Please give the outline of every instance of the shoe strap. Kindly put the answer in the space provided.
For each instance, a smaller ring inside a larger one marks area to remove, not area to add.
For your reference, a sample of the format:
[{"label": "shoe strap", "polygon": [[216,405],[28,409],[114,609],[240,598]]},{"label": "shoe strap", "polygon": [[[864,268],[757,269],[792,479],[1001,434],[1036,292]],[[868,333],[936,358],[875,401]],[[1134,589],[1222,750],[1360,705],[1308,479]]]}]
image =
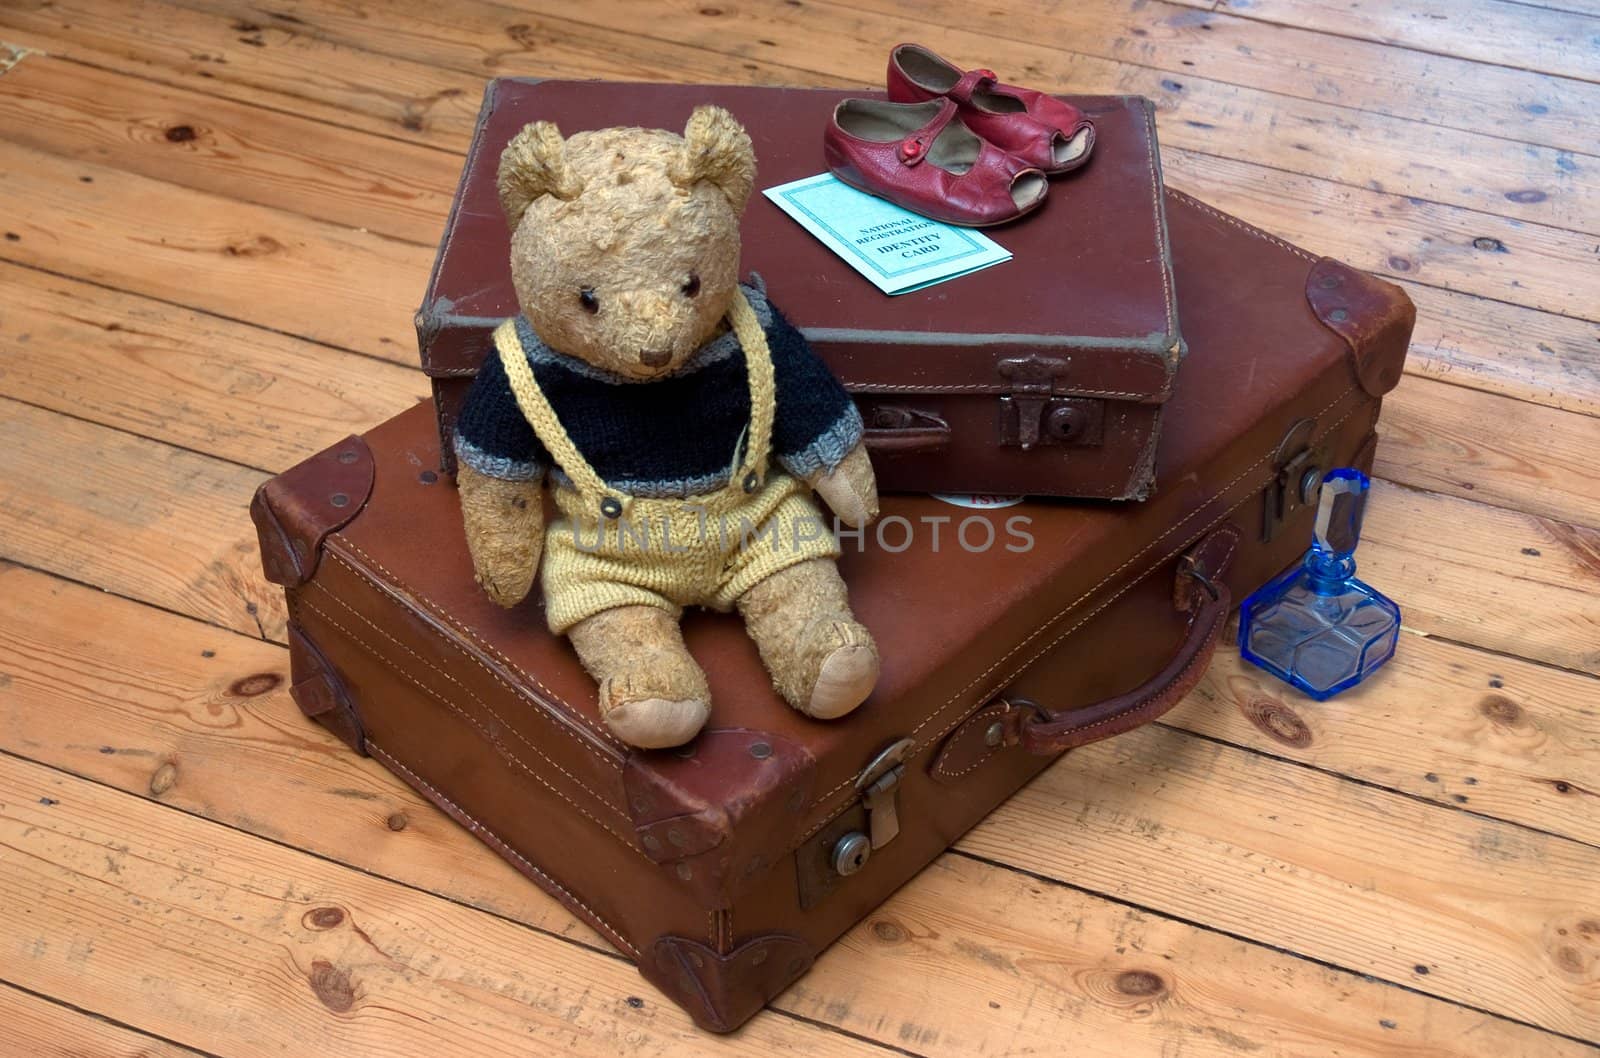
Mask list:
[{"label": "shoe strap", "polygon": [[979,68],[965,72],[951,89],[945,94],[959,104],[969,106],[973,105],[972,98],[973,93],[980,88],[997,82],[997,76],[994,71],[984,68]]},{"label": "shoe strap", "polygon": [[933,143],[955,117],[958,111],[957,106],[949,100],[941,100],[941,106],[935,117],[926,124],[900,141],[897,147],[897,156],[902,163],[908,167],[916,166],[924,160]]}]

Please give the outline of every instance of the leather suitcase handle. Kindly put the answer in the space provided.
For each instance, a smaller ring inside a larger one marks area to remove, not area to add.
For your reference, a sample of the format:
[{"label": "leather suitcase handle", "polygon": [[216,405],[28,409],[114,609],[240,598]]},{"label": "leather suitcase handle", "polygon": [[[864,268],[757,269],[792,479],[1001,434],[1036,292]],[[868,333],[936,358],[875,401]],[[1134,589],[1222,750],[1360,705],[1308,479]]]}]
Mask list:
[{"label": "leather suitcase handle", "polygon": [[950,438],[950,429],[947,423],[937,426],[917,427],[901,429],[887,428],[869,428],[864,431],[864,440],[869,451],[891,453],[913,452],[939,449],[947,446]]},{"label": "leather suitcase handle", "polygon": [[1033,699],[1004,692],[969,717],[948,736],[930,764],[929,773],[936,782],[956,782],[1008,747],[1020,746],[1037,755],[1052,755],[1132,729],[1162,716],[1195,687],[1208,666],[1231,609],[1231,596],[1221,577],[1229,567],[1240,540],[1240,531],[1230,523],[1215,528],[1180,558],[1171,601],[1175,610],[1188,618],[1179,648],[1159,672],[1130,692],[1083,707],[1054,712]]},{"label": "leather suitcase handle", "polygon": [[897,404],[880,404],[861,408],[866,424],[864,440],[869,450],[884,453],[904,453],[936,450],[948,446],[951,433],[949,423],[939,414],[922,408]]},{"label": "leather suitcase handle", "polygon": [[1196,686],[1208,666],[1231,608],[1231,596],[1226,586],[1219,581],[1210,584],[1216,591],[1193,612],[1186,635],[1176,654],[1162,670],[1133,691],[1088,706],[1056,714],[1032,699],[1014,698],[1007,700],[1020,720],[1015,739],[1024,748],[1035,754],[1053,755],[1081,745],[1133,729],[1166,713]]}]

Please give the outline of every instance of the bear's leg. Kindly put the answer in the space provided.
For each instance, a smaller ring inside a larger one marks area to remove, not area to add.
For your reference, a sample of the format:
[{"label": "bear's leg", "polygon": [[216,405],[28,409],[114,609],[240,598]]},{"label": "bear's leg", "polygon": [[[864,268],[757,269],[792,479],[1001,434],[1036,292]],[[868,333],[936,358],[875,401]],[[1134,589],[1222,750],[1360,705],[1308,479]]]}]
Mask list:
[{"label": "bear's leg", "polygon": [[652,606],[630,605],[602,611],[569,628],[567,634],[584,665],[599,684],[599,710],[610,729],[625,742],[641,748],[675,747],[695,737],[709,714],[709,693],[705,676],[688,651],[674,614]]},{"label": "bear's leg", "polygon": [[845,715],[862,703],[874,687],[880,670],[876,646],[868,630],[853,618],[844,584],[832,559],[813,559],[781,570],[752,587],[738,601],[738,608],[780,695],[801,712],[822,720]]}]

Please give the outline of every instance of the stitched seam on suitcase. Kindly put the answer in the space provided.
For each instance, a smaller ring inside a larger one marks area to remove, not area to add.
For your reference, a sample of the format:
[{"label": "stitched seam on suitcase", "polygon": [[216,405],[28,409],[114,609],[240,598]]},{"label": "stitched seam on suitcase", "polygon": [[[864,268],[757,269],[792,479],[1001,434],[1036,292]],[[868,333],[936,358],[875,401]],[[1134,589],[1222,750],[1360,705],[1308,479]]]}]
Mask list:
[{"label": "stitched seam on suitcase", "polygon": [[[329,537],[349,549],[388,578],[392,585],[416,600],[432,614],[474,642],[486,652],[543,692],[549,701],[543,701],[522,689],[512,689],[536,705],[544,706],[553,703],[586,728],[620,749],[628,749],[615,735],[601,727],[563,699],[536,677],[529,673],[450,615],[425,595],[407,584],[342,533],[334,533]],[[334,553],[335,560],[371,583],[383,587],[373,576]],[[460,653],[482,666],[482,662],[458,644],[453,644]],[[433,629],[435,635],[444,642],[451,641]],[[622,765],[614,760],[608,760],[620,772]]]},{"label": "stitched seam on suitcase", "polygon": [[1181,195],[1192,205],[1237,228],[1259,239],[1274,244],[1307,260],[1316,261],[1318,257],[1311,253],[1216,209],[1186,193],[1173,189],[1173,193]]},{"label": "stitched seam on suitcase", "polygon": [[1171,263],[1166,253],[1161,195],[1163,183],[1156,170],[1156,151],[1152,139],[1155,118],[1152,108],[1147,103],[1142,133],[1149,168],[1154,225],[1156,234],[1155,259],[1159,263],[1163,286],[1165,318],[1169,337],[1176,340],[1176,319],[1173,305],[1171,283]]},{"label": "stitched seam on suitcase", "polygon": [[591,920],[589,924],[605,935],[611,942],[637,959],[641,953],[603,918],[569,890],[535,865],[491,830],[407,766],[368,739],[367,747],[389,767],[404,773],[412,783],[424,789],[428,795],[450,808],[459,821],[464,819],[466,828],[503,855],[513,858],[535,876],[541,887],[558,892],[585,917]]},{"label": "stitched seam on suitcase", "polygon": [[[911,731],[912,738],[943,714],[1036,638],[1049,630],[1050,626],[1082,603],[1185,524],[1203,509],[1203,505],[1192,511],[1060,611],[991,665]],[[1103,602],[1030,655],[1027,660],[998,682],[992,693],[1018,674],[1045,652],[1117,599],[1142,578],[1136,577]],[[1199,531],[1199,536],[1214,527],[1251,499],[1266,482],[1248,489],[1243,497],[1222,512]],[[1218,492],[1219,497],[1224,496],[1242,480],[1271,458],[1272,453],[1267,453],[1246,468]],[[918,753],[965,721],[967,717],[961,716],[937,733],[917,743],[909,755]],[[812,809],[825,804],[839,792],[855,782],[853,776],[812,802]],[[1318,434],[1319,438],[1327,436],[1365,405],[1357,404]],[[1357,391],[1358,387],[1352,386],[1315,413],[1313,418],[1323,415]],[[820,821],[791,846],[791,850],[802,844],[831,820],[831,816]],[[1186,540],[1183,545],[1150,567],[1160,566],[1190,546]]]},{"label": "stitched seam on suitcase", "polygon": [[[987,383],[942,385],[888,384],[868,382],[852,382],[846,387],[851,394],[867,396],[882,392],[903,391],[942,393],[960,391],[982,391],[1003,395],[1013,391],[1008,388]],[[1054,395],[1093,397],[1120,398],[1134,400],[1150,397],[1159,396],[1166,391],[1166,387],[1153,393],[1138,391],[1109,391],[1070,387]]]},{"label": "stitched seam on suitcase", "polygon": [[[470,724],[479,734],[502,754],[539,783],[561,798],[636,854],[650,862],[643,852],[529,766],[508,747],[493,735],[478,721],[409,673],[396,668],[395,672]],[[382,652],[308,600],[301,598],[297,604],[309,609],[380,661],[385,658]],[[535,747],[542,759],[559,770],[577,785],[614,812],[613,808]],[[329,598],[334,598],[326,589],[322,589]]]},{"label": "stitched seam on suitcase", "polygon": [[[460,688],[462,692],[480,705],[496,721],[512,733],[523,743],[546,760],[550,760],[539,747],[518,729],[508,723],[482,698],[443,668],[430,664],[413,650],[359,612],[325,586],[312,581],[322,594],[415,659],[421,665],[441,675]],[[605,798],[552,761],[550,762],[570,780],[613,811],[618,810]],[[518,690],[469,653],[463,650],[463,655],[480,666],[491,678],[515,694]],[[334,561],[358,575],[360,571],[335,553]],[[565,732],[582,746],[583,744],[574,733],[563,727]]]}]

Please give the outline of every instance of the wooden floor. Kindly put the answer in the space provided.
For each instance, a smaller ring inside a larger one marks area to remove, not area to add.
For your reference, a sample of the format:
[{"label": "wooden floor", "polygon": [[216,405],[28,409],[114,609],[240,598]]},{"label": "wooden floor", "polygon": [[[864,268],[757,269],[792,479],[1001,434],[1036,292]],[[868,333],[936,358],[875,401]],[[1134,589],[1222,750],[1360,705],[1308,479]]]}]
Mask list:
[{"label": "wooden floor", "polygon": [[[647,5],[615,0],[4,1],[0,6],[0,753],[0,1055],[740,1055],[1409,1056],[1592,1054],[1600,1023],[1600,1],[1583,0],[1073,0],[1006,10],[950,0],[697,0]],[[1071,754],[822,957],[814,972],[732,1039],[702,1036],[595,935],[388,775],[301,719],[287,694],[282,597],[261,579],[245,503],[265,476],[425,396],[411,326],[486,76],[501,74],[828,85],[880,85],[886,48],[906,38],[1035,86],[1154,97],[1169,182],[1288,238],[1404,283],[1421,312],[1405,381],[1386,403],[1363,571],[1403,605],[1411,634],[1382,678],[1334,703],[1308,703],[1221,653],[1201,689],[1163,723]]]}]

